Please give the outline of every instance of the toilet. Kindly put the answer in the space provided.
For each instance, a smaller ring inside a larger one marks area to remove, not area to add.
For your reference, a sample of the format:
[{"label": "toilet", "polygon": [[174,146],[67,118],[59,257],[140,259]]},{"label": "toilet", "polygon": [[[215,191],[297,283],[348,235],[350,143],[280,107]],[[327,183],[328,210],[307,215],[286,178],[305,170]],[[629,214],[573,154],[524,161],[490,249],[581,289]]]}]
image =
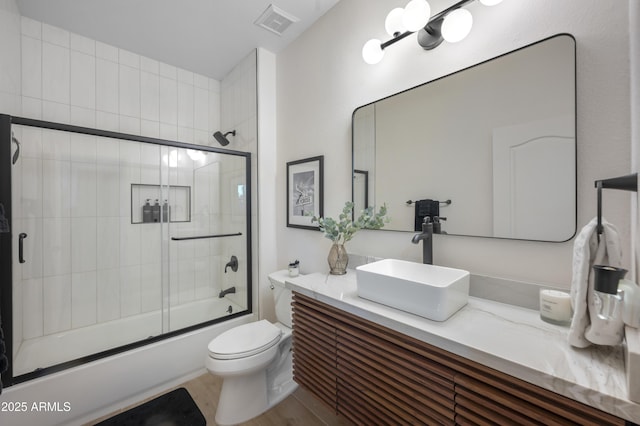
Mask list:
[{"label": "toilet", "polygon": [[291,303],[291,291],[285,288],[284,280],[289,276],[287,270],[270,273],[269,278],[274,299],[277,322],[273,323],[263,320],[235,327],[221,334],[209,343],[206,367],[212,374],[223,378],[223,382],[215,418],[217,425],[232,425],[247,421],[261,414],[277,404],[292,393],[298,385],[293,381],[291,343],[292,330]]}]

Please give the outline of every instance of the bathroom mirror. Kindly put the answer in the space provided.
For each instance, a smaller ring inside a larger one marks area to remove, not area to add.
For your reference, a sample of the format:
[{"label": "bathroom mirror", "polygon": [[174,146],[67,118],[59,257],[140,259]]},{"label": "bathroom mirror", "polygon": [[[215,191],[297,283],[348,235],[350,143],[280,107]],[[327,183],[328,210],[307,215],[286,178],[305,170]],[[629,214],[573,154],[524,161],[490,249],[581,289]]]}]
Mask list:
[{"label": "bathroom mirror", "polygon": [[559,242],[570,240],[576,232],[576,118],[575,41],[571,35],[560,34],[356,109],[353,114],[353,199],[357,210],[386,202],[391,220],[383,229],[414,232],[416,228],[416,200],[439,200],[439,216],[447,217],[441,228],[446,234]]}]

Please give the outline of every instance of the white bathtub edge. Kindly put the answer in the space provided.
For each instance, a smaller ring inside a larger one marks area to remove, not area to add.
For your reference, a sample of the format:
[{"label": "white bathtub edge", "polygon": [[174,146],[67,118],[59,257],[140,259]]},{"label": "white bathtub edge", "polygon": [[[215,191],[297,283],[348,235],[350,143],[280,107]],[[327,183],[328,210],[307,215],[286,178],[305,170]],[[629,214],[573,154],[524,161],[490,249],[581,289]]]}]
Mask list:
[{"label": "white bathtub edge", "polygon": [[[1,413],[2,421],[13,426],[48,425],[79,425],[97,418],[142,399],[153,392],[175,386],[203,369],[209,341],[224,331],[235,326],[256,320],[258,315],[252,314],[194,331],[50,375],[6,388],[0,396],[0,403],[25,403],[26,411],[6,411]],[[42,411],[36,409],[41,402],[48,403],[48,410]]]}]

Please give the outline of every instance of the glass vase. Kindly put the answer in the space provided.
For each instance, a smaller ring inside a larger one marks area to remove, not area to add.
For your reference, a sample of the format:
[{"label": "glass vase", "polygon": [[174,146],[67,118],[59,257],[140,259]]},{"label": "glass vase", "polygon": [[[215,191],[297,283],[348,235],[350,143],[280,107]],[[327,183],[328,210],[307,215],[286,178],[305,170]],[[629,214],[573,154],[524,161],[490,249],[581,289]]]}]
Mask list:
[{"label": "glass vase", "polygon": [[327,260],[330,267],[330,274],[337,275],[341,275],[345,274],[349,259],[344,244],[334,243],[331,248]]}]

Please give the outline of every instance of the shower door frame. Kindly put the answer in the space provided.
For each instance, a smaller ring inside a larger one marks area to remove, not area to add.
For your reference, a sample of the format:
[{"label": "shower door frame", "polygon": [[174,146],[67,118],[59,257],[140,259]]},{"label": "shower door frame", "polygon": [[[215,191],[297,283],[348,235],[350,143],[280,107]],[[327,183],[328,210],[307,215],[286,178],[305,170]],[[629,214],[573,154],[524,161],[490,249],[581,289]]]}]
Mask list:
[{"label": "shower door frame", "polygon": [[[137,348],[232,319],[253,314],[252,268],[251,153],[227,149],[122,133],[15,116],[0,114],[0,168],[0,205],[4,206],[5,214],[9,222],[9,233],[0,233],[0,327],[3,331],[7,358],[10,360],[7,371],[1,377],[3,387],[10,386]],[[4,167],[11,164],[12,151],[11,130],[12,125],[20,125],[45,129],[69,132],[162,146],[203,151],[236,156],[245,158],[246,242],[246,255],[247,309],[174,331],[165,332],[159,335],[47,367],[13,377],[13,260],[16,255],[13,251],[12,182],[12,166]]]}]

